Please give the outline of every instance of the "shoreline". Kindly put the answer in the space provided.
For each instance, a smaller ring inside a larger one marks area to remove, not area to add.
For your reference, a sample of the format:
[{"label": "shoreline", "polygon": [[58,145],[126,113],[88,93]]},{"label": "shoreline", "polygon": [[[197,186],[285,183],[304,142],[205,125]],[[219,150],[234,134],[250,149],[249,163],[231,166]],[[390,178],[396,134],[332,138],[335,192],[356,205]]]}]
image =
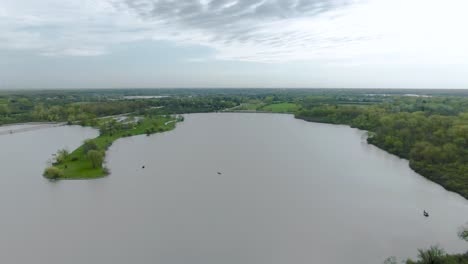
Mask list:
[{"label": "shoreline", "polygon": [[[45,169],[43,176],[50,180],[87,180],[104,178],[110,174],[109,170],[105,165],[105,158],[109,147],[116,141],[122,138],[144,135],[148,135],[169,131],[175,129],[177,123],[183,120],[179,117],[172,117],[150,117],[146,118],[141,122],[135,123],[134,126],[118,129],[112,132],[103,132],[101,127],[101,134],[95,138],[87,140],[80,146],[72,152],[66,154],[60,162],[55,162],[49,167]],[[91,151],[98,154],[97,163],[89,157]],[[53,174],[50,173],[50,169],[54,170]],[[90,141],[92,148],[89,148]],[[106,123],[100,125],[106,125]]]},{"label": "shoreline", "polygon": [[[26,123],[17,123],[5,125],[0,126],[0,136],[3,135],[15,134],[37,130],[54,127],[58,127],[67,125],[67,123],[65,122],[28,122]],[[12,127],[14,126],[27,126],[25,127],[19,127],[12,129],[8,129],[8,127]]]},{"label": "shoreline", "polygon": [[58,125],[63,124],[68,124],[65,122],[22,122],[20,123],[13,123],[0,125],[0,129],[6,127],[11,126],[28,125],[54,125],[54,124]]},{"label": "shoreline", "polygon": [[424,168],[420,168],[415,165],[409,158],[403,157],[384,148],[374,143],[370,139],[369,134],[374,132],[362,129],[346,124],[335,123],[323,121],[308,120],[299,116],[294,115],[294,118],[297,119],[302,120],[306,122],[326,124],[335,125],[342,125],[365,132],[366,132],[366,140],[367,144],[374,146],[379,149],[385,151],[385,152],[408,162],[408,167],[416,173],[427,180],[436,184],[440,186],[447,191],[454,193],[458,195],[468,201],[468,197],[459,192],[449,187],[442,182],[441,181],[433,180],[430,176],[424,175]]}]

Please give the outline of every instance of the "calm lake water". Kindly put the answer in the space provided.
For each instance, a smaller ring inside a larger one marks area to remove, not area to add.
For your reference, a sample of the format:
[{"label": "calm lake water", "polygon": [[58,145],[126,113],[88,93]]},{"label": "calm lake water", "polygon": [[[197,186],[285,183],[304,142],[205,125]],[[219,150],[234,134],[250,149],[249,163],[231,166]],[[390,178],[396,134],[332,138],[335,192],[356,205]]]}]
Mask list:
[{"label": "calm lake water", "polygon": [[[414,257],[417,249],[439,244],[450,252],[464,252],[468,245],[456,238],[457,228],[468,220],[468,201],[432,183],[410,170],[407,162],[367,144],[364,132],[346,127],[304,122],[289,115],[255,114],[191,114],[173,131],[148,137],[142,136],[118,140],[109,150],[107,160],[112,175],[104,179],[89,181],[64,181],[53,183],[42,178],[41,174],[51,154],[62,147],[75,148],[86,138],[96,136],[97,131],[78,127],[60,127],[0,136],[0,164],[1,168],[0,201],[0,263],[46,263],[50,264],[77,263],[121,264],[137,263],[186,264],[239,264],[382,263],[387,256]],[[429,219],[421,216],[424,209],[430,213]]]}]

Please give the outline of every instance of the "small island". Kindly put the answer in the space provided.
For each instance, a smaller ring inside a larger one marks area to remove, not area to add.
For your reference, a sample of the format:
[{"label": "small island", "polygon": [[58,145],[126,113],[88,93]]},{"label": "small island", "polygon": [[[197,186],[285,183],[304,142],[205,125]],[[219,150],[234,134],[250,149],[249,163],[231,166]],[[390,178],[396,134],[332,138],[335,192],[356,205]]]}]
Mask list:
[{"label": "small island", "polygon": [[100,135],[96,138],[86,140],[83,145],[70,153],[64,149],[58,151],[54,156],[54,160],[51,167],[46,168],[43,175],[50,180],[90,179],[95,179],[104,177],[109,174],[109,170],[103,164],[105,157],[106,150],[113,144],[113,142],[120,138],[146,134],[147,135],[168,131],[174,129],[177,122],[183,121],[183,116],[178,116],[165,115],[163,116],[152,116],[140,117],[136,116],[124,117],[110,117],[97,119],[95,127],[99,127]]}]

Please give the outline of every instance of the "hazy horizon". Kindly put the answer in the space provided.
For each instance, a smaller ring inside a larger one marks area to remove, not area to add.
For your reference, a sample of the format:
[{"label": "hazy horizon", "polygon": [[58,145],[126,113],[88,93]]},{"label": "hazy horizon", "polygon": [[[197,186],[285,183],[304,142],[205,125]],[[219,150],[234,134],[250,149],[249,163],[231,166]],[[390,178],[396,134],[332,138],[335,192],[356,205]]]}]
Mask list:
[{"label": "hazy horizon", "polygon": [[[280,91],[289,90],[291,91],[296,90],[301,90],[313,92],[314,91],[343,91],[347,90],[355,92],[359,91],[380,94],[406,94],[410,95],[414,94],[421,95],[435,95],[440,94],[464,95],[464,96],[468,95],[468,88],[318,88],[304,88],[298,87],[294,88],[274,87],[266,87],[262,88],[256,87],[246,87],[242,88],[236,87],[191,87],[193,88],[185,87],[177,87],[173,88],[159,87],[127,87],[105,88],[101,88],[26,88],[0,89],[0,96],[2,93],[6,94],[18,92],[76,92],[83,91],[81,92],[93,91],[97,92],[118,91],[133,91],[127,95],[167,95],[172,90],[192,90],[196,91],[211,90],[230,90],[234,91],[251,90],[276,90]],[[175,92],[177,95],[180,91]],[[150,92],[154,90],[154,94]]]},{"label": "hazy horizon", "polygon": [[5,0],[0,3],[0,90],[25,89],[115,89],[213,88],[293,88],[316,89],[328,88],[443,89],[468,89],[468,39],[463,32],[468,19],[464,13],[468,5],[464,0],[394,0],[210,0],[86,0],[82,1],[62,0]]},{"label": "hazy horizon", "polygon": [[400,90],[405,91],[422,91],[426,90],[429,91],[468,91],[468,88],[426,88],[422,87],[418,88],[411,88],[405,87],[401,88],[371,87],[327,87],[329,88],[321,87],[83,87],[67,87],[47,88],[43,87],[27,88],[18,87],[20,88],[0,88],[0,92],[17,91],[55,91],[66,90],[70,91],[77,90],[75,91],[84,90],[97,90],[95,91],[104,90],[136,90],[134,91],[143,90],[371,90],[392,91],[396,91]]}]

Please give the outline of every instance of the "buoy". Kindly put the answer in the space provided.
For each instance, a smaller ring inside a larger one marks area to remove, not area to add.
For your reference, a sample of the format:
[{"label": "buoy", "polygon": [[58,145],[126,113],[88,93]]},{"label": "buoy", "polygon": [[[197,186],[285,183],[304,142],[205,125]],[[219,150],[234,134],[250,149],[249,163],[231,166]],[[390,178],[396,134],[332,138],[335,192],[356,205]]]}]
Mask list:
[{"label": "buoy", "polygon": [[143,164],[142,169],[145,169],[145,166]]}]

